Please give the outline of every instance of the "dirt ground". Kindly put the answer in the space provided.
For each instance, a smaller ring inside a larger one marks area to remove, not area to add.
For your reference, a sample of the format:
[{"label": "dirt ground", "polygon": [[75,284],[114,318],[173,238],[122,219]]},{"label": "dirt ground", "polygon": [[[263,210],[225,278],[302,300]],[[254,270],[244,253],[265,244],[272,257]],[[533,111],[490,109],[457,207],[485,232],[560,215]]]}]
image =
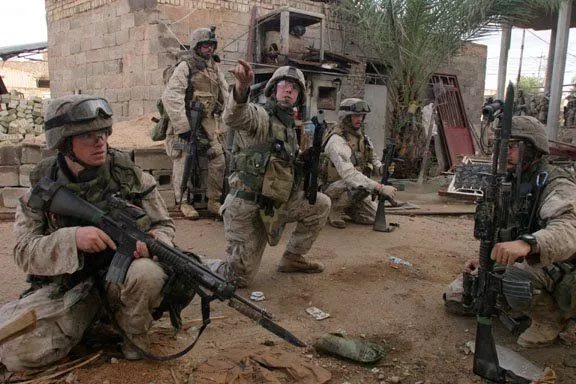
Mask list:
[{"label": "dirt ground", "polygon": [[[325,263],[325,273],[313,275],[279,274],[275,268],[286,243],[287,233],[279,246],[266,249],[260,269],[252,287],[237,292],[247,298],[253,290],[263,291],[267,300],[258,303],[274,314],[278,323],[309,344],[325,333],[339,331],[352,336],[360,336],[382,344],[387,354],[376,366],[364,366],[314,352],[312,348],[298,349],[275,336],[220,302],[213,303],[212,316],[220,317],[209,326],[195,348],[183,358],[167,362],[131,362],[121,359],[113,365],[107,356],[84,368],[76,369],[73,373],[79,383],[137,384],[188,383],[195,367],[208,358],[233,347],[248,348],[257,347],[266,342],[269,348],[297,353],[308,361],[328,369],[332,375],[331,383],[472,383],[480,381],[472,373],[472,354],[467,354],[464,345],[475,338],[475,319],[458,317],[445,313],[441,296],[446,286],[458,274],[467,257],[477,257],[478,243],[473,237],[473,217],[469,214],[456,215],[404,216],[388,214],[388,221],[400,223],[400,227],[392,233],[373,232],[369,226],[351,225],[345,231],[326,226],[308,256]],[[213,257],[221,257],[224,249],[223,224],[212,220],[189,221],[177,220],[176,243],[183,248]],[[558,383],[575,383],[576,373],[564,365],[573,355],[572,349],[561,344],[537,350],[526,350],[514,345],[515,338],[497,322],[494,331],[497,342],[519,352],[538,366],[551,366],[558,374]],[[16,297],[25,286],[23,274],[14,266],[11,255],[13,244],[10,222],[0,223],[0,303]],[[434,192],[408,188],[407,192],[400,192],[400,198],[419,205],[422,211],[471,212],[474,206],[438,197]],[[329,318],[317,322],[304,311],[311,305],[331,314]],[[186,319],[200,318],[199,306],[196,299],[185,312]],[[396,256],[412,263],[412,267],[393,265],[388,256]]]}]

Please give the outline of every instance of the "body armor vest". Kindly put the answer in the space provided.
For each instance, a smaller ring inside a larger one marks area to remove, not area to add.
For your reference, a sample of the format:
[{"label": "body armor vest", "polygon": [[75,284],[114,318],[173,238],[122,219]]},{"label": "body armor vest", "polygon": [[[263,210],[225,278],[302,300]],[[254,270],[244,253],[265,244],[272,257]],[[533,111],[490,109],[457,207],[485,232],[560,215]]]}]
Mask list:
[{"label": "body armor vest", "polygon": [[202,125],[208,136],[209,141],[215,141],[214,132],[216,126],[214,118],[214,113],[220,114],[223,109],[223,98],[220,94],[220,79],[218,65],[212,60],[206,61],[196,56],[186,60],[191,74],[191,80],[193,88],[193,93],[192,100],[200,102],[203,106],[204,110],[204,115],[202,121]]},{"label": "body armor vest", "polygon": [[[109,212],[113,207],[109,206],[108,197],[113,195],[138,206],[141,199],[148,194],[151,190],[143,190],[141,180],[142,172],[130,159],[128,154],[114,149],[108,148],[108,162],[99,168],[95,177],[90,180],[82,182],[74,182],[66,175],[64,158],[61,154],[45,159],[34,167],[30,174],[31,187],[34,187],[42,177],[46,176],[61,184],[78,196],[96,206],[105,212]],[[29,275],[27,280],[32,284],[32,288],[55,282],[67,290],[86,278],[104,269],[105,271],[113,256],[113,251],[108,250],[99,255],[84,258],[83,268],[70,275],[66,275],[50,277]],[[45,234],[50,234],[60,228],[76,226],[86,226],[94,224],[83,222],[77,219],[45,212],[45,216],[48,223]],[[145,215],[139,218],[138,223],[142,223],[141,229],[145,231],[149,229],[150,218]]]},{"label": "body armor vest", "polygon": [[[290,182],[289,191],[293,190],[295,186],[294,180],[295,164],[298,148],[297,138],[293,126],[287,128],[277,117],[270,115],[270,124],[269,135],[266,142],[248,147],[244,148],[239,145],[240,135],[235,136],[233,151],[235,170],[230,179],[235,180],[233,187],[245,192],[262,194],[262,189],[265,177],[272,172],[271,178],[278,177],[282,174],[289,173],[293,176]],[[277,170],[271,170],[274,166]]]},{"label": "body armor vest", "polygon": [[[349,132],[343,127],[342,122],[332,129],[328,134],[323,141],[323,147],[325,147],[329,140],[334,135],[342,136],[351,150],[351,161],[354,167],[359,171],[369,177],[372,167],[373,147],[371,141],[364,133],[364,129],[357,130],[361,135],[356,135]],[[331,183],[341,179],[334,165],[327,154],[323,151],[319,172],[321,179],[326,183]]]},{"label": "body armor vest", "polygon": [[[538,216],[539,211],[543,202],[553,190],[545,188],[553,180],[561,178],[573,179],[572,175],[566,170],[560,167],[549,164],[547,158],[543,158],[540,162],[531,169],[527,170],[523,176],[519,188],[519,201],[514,201],[511,207],[512,211],[510,216],[512,221],[511,226],[518,225],[518,229],[512,232],[519,232],[513,234],[507,238],[500,239],[500,241],[509,241],[516,240],[517,236],[523,233],[533,233],[544,227],[545,223],[541,222]],[[538,188],[536,184],[537,175],[545,171],[548,175],[546,182],[542,187],[541,193],[538,193]],[[516,190],[516,186],[513,184],[512,191]],[[532,223],[531,227],[527,227],[530,220]],[[533,210],[535,216],[531,218]]]}]

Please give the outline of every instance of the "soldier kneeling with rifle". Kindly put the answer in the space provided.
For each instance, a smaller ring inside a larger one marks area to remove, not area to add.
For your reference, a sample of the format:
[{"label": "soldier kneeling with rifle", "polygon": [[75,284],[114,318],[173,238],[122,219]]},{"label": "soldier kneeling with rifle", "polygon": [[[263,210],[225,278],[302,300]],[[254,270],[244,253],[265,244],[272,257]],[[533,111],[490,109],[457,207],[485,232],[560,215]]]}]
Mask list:
[{"label": "soldier kneeling with rifle", "polygon": [[133,360],[144,358],[163,360],[181,356],[193,347],[197,339],[184,350],[169,356],[156,356],[151,353],[148,333],[153,321],[167,311],[176,330],[182,326],[180,311],[190,303],[196,292],[201,298],[203,322],[199,335],[209,322],[209,302],[215,299],[229,300],[229,305],[279,336],[298,346],[305,345],[271,320],[269,314],[234,294],[236,286],[215,274],[200,262],[197,255],[180,251],[172,246],[175,229],[152,176],[143,172],[131,161],[128,154],[108,147],[107,140],[112,131],[112,111],[106,99],[85,95],[72,95],[52,100],[45,113],[46,144],[48,148],[58,150],[57,155],[43,160],[30,173],[31,189],[21,198],[17,207],[14,228],[15,245],[14,260],[27,275],[31,286],[16,300],[8,303],[0,309],[0,324],[5,324],[31,308],[38,314],[35,328],[0,345],[0,360],[10,371],[47,366],[66,356],[81,340],[85,332],[102,314],[106,314],[124,340],[122,351],[126,359]]},{"label": "soldier kneeling with rifle", "polygon": [[[510,137],[508,141],[507,168],[508,173],[500,188],[509,189],[509,200],[498,203],[509,212],[490,222],[496,227],[496,241],[490,254],[491,259],[498,265],[502,276],[500,302],[505,301],[505,305],[500,307],[505,311],[509,310],[529,317],[532,323],[518,338],[517,343],[524,347],[540,347],[554,342],[562,332],[568,319],[576,314],[576,211],[576,181],[570,172],[548,163],[549,145],[545,128],[537,119],[527,116],[513,116]],[[466,264],[464,275],[452,283],[444,296],[447,311],[459,314],[476,314],[475,303],[477,296],[474,292],[476,278],[473,274],[479,265],[477,260],[468,260]],[[478,210],[476,220],[482,220],[482,215]]]},{"label": "soldier kneeling with rifle", "polygon": [[380,162],[374,153],[372,142],[364,132],[364,121],[366,114],[370,112],[368,104],[360,99],[350,98],[342,101],[339,108],[339,124],[324,137],[324,151],[320,174],[323,182],[322,191],[332,199],[332,205],[329,224],[337,228],[346,228],[345,213],[355,222],[361,224],[373,224],[375,220],[377,203],[371,197],[372,193],[386,196],[392,200],[396,191],[395,187],[376,182],[370,178],[371,173],[382,173],[386,167]]}]

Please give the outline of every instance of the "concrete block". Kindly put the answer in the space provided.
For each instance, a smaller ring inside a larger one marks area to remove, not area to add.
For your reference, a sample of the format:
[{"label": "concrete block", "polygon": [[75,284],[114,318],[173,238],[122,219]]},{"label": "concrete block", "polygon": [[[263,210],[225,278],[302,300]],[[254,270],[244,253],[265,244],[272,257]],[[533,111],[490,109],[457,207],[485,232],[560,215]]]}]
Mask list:
[{"label": "concrete block", "polygon": [[134,161],[138,166],[144,170],[167,169],[172,169],[172,162],[170,158],[166,155],[164,148],[134,148]]},{"label": "concrete block", "polygon": [[31,185],[29,175],[30,175],[30,171],[37,165],[34,164],[24,164],[19,167],[19,186],[24,187],[30,187]]},{"label": "concrete block", "polygon": [[0,166],[0,187],[14,187],[19,186],[19,171],[18,166]]},{"label": "concrete block", "polygon": [[22,150],[21,146],[15,145],[4,145],[0,147],[0,166],[11,165],[20,165],[21,153]]},{"label": "concrete block", "polygon": [[25,187],[4,187],[0,192],[2,199],[2,203],[4,207],[9,208],[17,208],[19,198],[23,196],[29,189]]},{"label": "concrete block", "polygon": [[169,189],[165,190],[159,190],[159,192],[166,205],[167,208],[170,209],[174,208],[176,206],[175,195],[173,189]]},{"label": "concrete block", "polygon": [[39,163],[42,159],[42,151],[46,147],[35,144],[22,144],[21,161],[22,164],[34,164]]},{"label": "concrete block", "polygon": [[172,170],[170,169],[159,169],[157,170],[151,170],[151,174],[155,179],[157,183],[157,187],[159,191],[160,190],[172,189]]}]

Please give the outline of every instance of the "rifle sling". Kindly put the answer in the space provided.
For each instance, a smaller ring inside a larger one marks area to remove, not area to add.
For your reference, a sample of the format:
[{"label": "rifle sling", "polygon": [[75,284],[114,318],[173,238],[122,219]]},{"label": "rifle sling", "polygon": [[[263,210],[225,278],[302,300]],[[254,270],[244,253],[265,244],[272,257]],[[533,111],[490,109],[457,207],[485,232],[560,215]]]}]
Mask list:
[{"label": "rifle sling", "polygon": [[100,278],[97,275],[93,277],[98,291],[105,308],[114,326],[120,334],[124,341],[129,343],[132,348],[133,348],[149,360],[162,361],[172,360],[180,357],[188,353],[194,347],[205,329],[210,322],[210,302],[216,298],[213,296],[208,296],[198,289],[197,292],[201,298],[202,324],[198,332],[198,334],[192,342],[192,343],[177,353],[162,356],[153,354],[142,349],[131,340],[123,329],[119,325],[115,318],[114,313],[107,298],[104,287]]}]

